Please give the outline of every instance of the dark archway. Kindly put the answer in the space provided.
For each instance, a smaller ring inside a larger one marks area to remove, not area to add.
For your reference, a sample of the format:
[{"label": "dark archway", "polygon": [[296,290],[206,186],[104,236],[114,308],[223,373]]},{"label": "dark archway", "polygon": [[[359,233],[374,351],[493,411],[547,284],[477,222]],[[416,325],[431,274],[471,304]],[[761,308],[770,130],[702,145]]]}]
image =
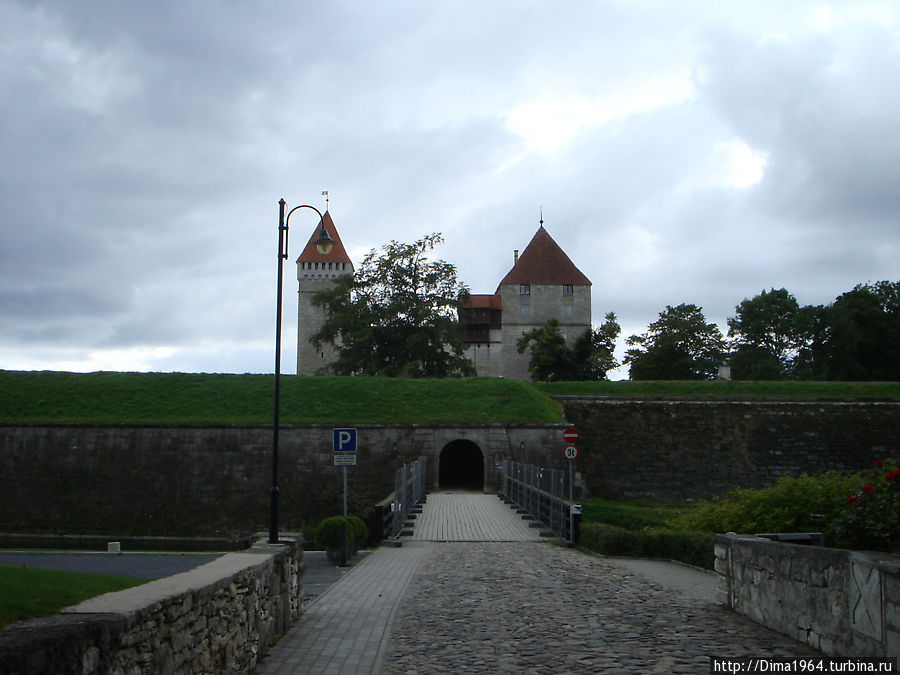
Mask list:
[{"label": "dark archway", "polygon": [[484,490],[484,457],[478,445],[470,440],[456,440],[445,446],[440,454],[438,484],[441,489],[451,489]]}]

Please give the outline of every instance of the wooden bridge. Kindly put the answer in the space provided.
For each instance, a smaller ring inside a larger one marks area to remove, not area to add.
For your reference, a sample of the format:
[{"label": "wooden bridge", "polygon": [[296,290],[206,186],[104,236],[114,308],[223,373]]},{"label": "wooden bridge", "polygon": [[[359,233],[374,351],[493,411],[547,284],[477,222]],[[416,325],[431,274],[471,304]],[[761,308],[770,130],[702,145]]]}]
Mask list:
[{"label": "wooden bridge", "polygon": [[448,542],[508,542],[541,541],[540,531],[529,526],[529,521],[524,520],[513,507],[502,501],[498,496],[471,491],[441,491],[430,493],[422,506],[422,512],[417,514],[410,534],[403,535],[400,540]]}]

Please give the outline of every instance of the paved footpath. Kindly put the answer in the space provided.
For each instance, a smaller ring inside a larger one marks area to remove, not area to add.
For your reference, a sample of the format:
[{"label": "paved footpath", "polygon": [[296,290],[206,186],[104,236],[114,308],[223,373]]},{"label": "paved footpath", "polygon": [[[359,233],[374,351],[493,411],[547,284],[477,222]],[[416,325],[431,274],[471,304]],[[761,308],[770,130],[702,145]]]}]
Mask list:
[{"label": "paved footpath", "polygon": [[[454,541],[422,540],[406,541],[402,548],[383,547],[368,556],[307,607],[303,619],[286,634],[261,663],[256,673],[369,674],[429,675],[433,673],[709,673],[709,656],[816,656],[809,647],[763,627],[714,603],[715,575],[666,562],[602,558],[539,541],[459,541],[466,536],[477,538],[489,535],[477,531],[467,535],[451,529],[442,534]],[[424,538],[426,520],[416,525]],[[534,536],[524,528],[521,536]]]}]

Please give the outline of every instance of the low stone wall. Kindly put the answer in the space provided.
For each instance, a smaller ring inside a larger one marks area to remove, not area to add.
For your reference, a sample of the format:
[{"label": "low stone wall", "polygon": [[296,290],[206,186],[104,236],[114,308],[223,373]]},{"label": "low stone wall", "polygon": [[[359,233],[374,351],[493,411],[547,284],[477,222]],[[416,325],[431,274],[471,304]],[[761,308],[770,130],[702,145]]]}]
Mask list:
[{"label": "low stone wall", "polygon": [[278,545],[259,542],[244,553],[230,553],[193,570],[119,592],[92,598],[55,616],[18,623],[0,631],[0,673],[58,674],[129,673],[250,673],[277,635],[284,633],[300,616],[302,595],[302,538],[298,535],[286,535]]},{"label": "low stone wall", "polygon": [[726,605],[762,624],[807,644],[831,656],[844,657],[900,657],[900,556],[780,543],[757,537],[740,535],[719,535],[715,538],[716,570],[725,577]]}]

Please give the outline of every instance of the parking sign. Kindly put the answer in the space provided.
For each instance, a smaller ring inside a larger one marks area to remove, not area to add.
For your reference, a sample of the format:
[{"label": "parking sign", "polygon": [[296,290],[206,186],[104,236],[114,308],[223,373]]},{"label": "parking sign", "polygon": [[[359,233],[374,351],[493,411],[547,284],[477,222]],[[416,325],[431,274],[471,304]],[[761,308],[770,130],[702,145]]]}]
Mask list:
[{"label": "parking sign", "polygon": [[333,431],[333,453],[355,453],[357,450],[357,433],[355,428],[335,428]]}]

